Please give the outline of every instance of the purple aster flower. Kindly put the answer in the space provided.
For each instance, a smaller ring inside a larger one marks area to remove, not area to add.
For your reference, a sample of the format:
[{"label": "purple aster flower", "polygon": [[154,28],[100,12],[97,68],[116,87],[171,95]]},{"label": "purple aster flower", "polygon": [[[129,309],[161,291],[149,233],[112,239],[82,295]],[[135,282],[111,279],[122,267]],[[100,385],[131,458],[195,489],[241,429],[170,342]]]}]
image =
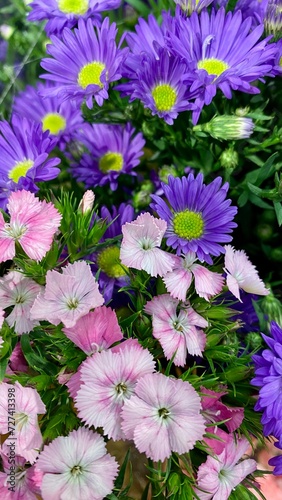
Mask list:
[{"label": "purple aster flower", "polygon": [[212,264],[211,255],[218,256],[224,252],[223,243],[231,241],[232,237],[228,234],[238,225],[232,221],[237,212],[237,207],[230,206],[231,200],[226,198],[229,185],[226,183],[222,185],[222,180],[219,176],[208,185],[203,184],[203,175],[199,173],[195,179],[193,174],[189,174],[188,177],[176,178],[169,176],[167,184],[161,183],[169,206],[160,196],[152,195],[153,202],[151,206],[157,213],[159,217],[167,222],[167,230],[165,235],[167,239],[167,244],[176,250],[177,255],[191,251],[196,253],[198,259]]},{"label": "purple aster flower", "polygon": [[188,83],[190,77],[190,86],[193,81],[193,78],[186,63],[181,61],[180,57],[170,56],[166,49],[160,49],[158,53],[159,58],[157,59],[152,56],[144,57],[142,62],[136,70],[135,74],[128,83],[118,85],[117,89],[123,91],[125,95],[130,95],[130,103],[136,99],[140,99],[145,108],[149,108],[153,115],[157,115],[165,120],[168,124],[172,125],[179,112],[191,109],[195,109],[195,105],[188,101],[196,95],[190,93]]},{"label": "purple aster flower", "polygon": [[[95,263],[92,266],[92,270],[95,275],[98,270],[100,270],[99,279],[98,277],[99,288],[104,298],[106,303],[110,301],[115,293],[122,287],[129,283],[129,279],[126,274],[125,266],[121,265],[120,256],[120,244],[116,243],[111,243],[95,254],[91,255],[90,260]],[[111,212],[104,206],[101,208],[100,217],[105,220],[107,224],[110,224],[100,242],[103,242],[121,235],[122,231],[121,227],[127,222],[131,222],[134,217],[134,210],[132,206],[123,202],[119,207],[113,206]]]},{"label": "purple aster flower", "polygon": [[189,17],[177,16],[176,20],[178,27],[176,31],[168,35],[169,48],[171,52],[184,58],[197,78],[191,87],[191,91],[202,89],[201,95],[194,101],[198,108],[193,114],[193,122],[197,123],[202,106],[210,104],[219,88],[229,100],[232,96],[232,90],[238,90],[246,93],[255,94],[260,92],[258,88],[251,83],[256,80],[260,80],[265,76],[269,76],[273,67],[276,54],[276,47],[272,44],[268,44],[269,38],[259,41],[265,27],[261,24],[250,32],[252,21],[251,17],[243,21],[241,11],[225,13],[225,9],[221,8],[217,12],[213,10],[210,15],[206,10],[199,15],[195,12]]},{"label": "purple aster flower", "polygon": [[137,175],[131,170],[140,163],[139,159],[143,154],[142,149],[145,143],[142,133],[135,134],[135,129],[128,123],[125,127],[118,125],[93,124],[91,125],[85,124],[81,131],[76,135],[76,139],[85,144],[90,152],[83,155],[78,165],[73,166],[72,171],[73,176],[85,184],[86,187],[104,186],[109,183],[111,190],[116,190],[118,185],[117,178],[122,174]]},{"label": "purple aster flower", "polygon": [[0,121],[0,207],[5,208],[9,196],[11,192],[24,189],[33,192],[39,191],[35,183],[54,179],[60,172],[61,169],[54,167],[60,163],[60,159],[55,157],[48,159],[48,156],[54,147],[56,140],[51,138],[48,131],[43,132],[41,125],[17,115],[12,115],[11,124],[5,121]]},{"label": "purple aster flower", "polygon": [[103,100],[108,98],[109,83],[121,79],[120,68],[128,49],[118,49],[115,39],[117,34],[116,23],[109,24],[109,18],[105,18],[100,28],[89,19],[85,22],[82,18],[78,22],[78,28],[72,32],[69,28],[65,28],[61,39],[53,35],[50,37],[52,44],[47,45],[47,51],[53,58],[43,58],[41,65],[48,73],[42,74],[43,78],[56,82],[56,87],[52,90],[47,88],[44,94],[52,97],[57,95],[64,100],[73,99],[80,105],[85,98],[88,107],[92,108],[94,96],[99,106],[103,105]]},{"label": "purple aster flower", "polygon": [[73,134],[83,122],[81,110],[74,106],[68,101],[63,102],[56,96],[43,98],[41,94],[47,89],[52,89],[55,87],[53,83],[47,81],[46,83],[39,83],[37,87],[27,86],[25,90],[16,96],[13,108],[14,112],[29,119],[42,124],[43,131],[48,130],[50,134],[56,138],[60,147],[64,148],[67,142],[69,142]]},{"label": "purple aster flower", "polygon": [[71,29],[77,25],[78,19],[82,18],[85,20],[89,18],[97,20],[100,20],[99,12],[114,9],[119,7],[121,2],[120,0],[48,0],[48,3],[44,0],[35,0],[28,5],[33,9],[28,16],[29,21],[40,21],[48,19],[45,29],[49,37],[52,34],[61,34],[64,28],[67,27]]},{"label": "purple aster flower", "polygon": [[264,435],[274,435],[279,441],[279,447],[282,447],[282,399],[281,386],[282,364],[282,330],[276,322],[271,322],[271,329],[270,331],[271,337],[261,334],[269,348],[264,350],[259,354],[253,356],[252,359],[255,365],[255,376],[251,382],[254,386],[260,387],[259,396],[258,400],[255,406],[255,411],[263,411],[262,420]]}]

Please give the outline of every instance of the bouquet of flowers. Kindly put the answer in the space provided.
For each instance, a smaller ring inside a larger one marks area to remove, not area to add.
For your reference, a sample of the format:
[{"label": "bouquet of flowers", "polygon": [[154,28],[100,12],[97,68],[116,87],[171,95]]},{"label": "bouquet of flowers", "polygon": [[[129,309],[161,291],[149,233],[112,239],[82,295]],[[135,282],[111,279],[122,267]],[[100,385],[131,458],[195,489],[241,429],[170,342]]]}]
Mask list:
[{"label": "bouquet of flowers", "polygon": [[1,453],[0,496],[5,500],[116,500],[120,499],[233,500],[264,498],[259,486],[264,472],[257,467],[256,450],[263,445],[266,437],[274,437],[278,455],[270,459],[274,475],[282,474],[282,343],[281,268],[282,180],[280,176],[282,142],[281,87],[282,65],[282,0],[147,0],[35,0],[28,2],[17,0],[10,7],[1,7],[0,74],[1,107],[0,136],[0,416]]}]

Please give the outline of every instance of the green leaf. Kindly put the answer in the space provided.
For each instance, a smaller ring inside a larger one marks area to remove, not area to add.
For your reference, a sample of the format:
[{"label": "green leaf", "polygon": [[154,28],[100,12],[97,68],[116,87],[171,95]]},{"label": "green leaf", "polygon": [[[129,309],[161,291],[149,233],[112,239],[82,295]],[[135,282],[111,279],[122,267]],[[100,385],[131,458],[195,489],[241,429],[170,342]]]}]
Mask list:
[{"label": "green leaf", "polygon": [[271,155],[260,170],[256,181],[256,185],[259,186],[263,183],[262,182],[274,174],[275,170],[275,167],[273,167],[273,164],[278,155],[278,152],[276,152],[272,155]]},{"label": "green leaf", "polygon": [[21,347],[25,358],[31,367],[35,370],[41,373],[49,375],[56,375],[58,370],[56,366],[34,352],[32,348],[30,343],[28,334],[21,335]]},{"label": "green leaf", "polygon": [[273,202],[274,207],[278,223],[279,227],[282,225],[282,203],[280,202]]},{"label": "green leaf", "polygon": [[3,379],[4,379],[8,363],[9,359],[9,357],[5,358],[7,359],[2,359],[0,362],[0,381],[1,383]]},{"label": "green leaf", "polygon": [[239,196],[238,201],[238,203],[237,201],[239,207],[242,207],[248,202],[249,196],[248,192],[245,189],[244,192]]},{"label": "green leaf", "polygon": [[130,455],[130,449],[128,449],[124,460],[120,468],[120,470],[117,478],[115,482],[115,489],[120,490],[121,490],[123,484],[127,466]]}]

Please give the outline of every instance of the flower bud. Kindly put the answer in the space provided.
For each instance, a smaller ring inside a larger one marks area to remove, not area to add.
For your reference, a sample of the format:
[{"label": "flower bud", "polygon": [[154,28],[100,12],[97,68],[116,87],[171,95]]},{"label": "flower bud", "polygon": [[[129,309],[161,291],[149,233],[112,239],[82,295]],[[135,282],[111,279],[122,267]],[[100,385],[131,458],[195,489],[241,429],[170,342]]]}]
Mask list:
[{"label": "flower bud", "polygon": [[281,328],[282,326],[282,305],[279,299],[277,299],[273,294],[271,290],[269,294],[262,299],[260,304],[261,308],[265,315],[267,315],[268,322],[273,321],[275,321]]},{"label": "flower bud", "polygon": [[219,159],[220,159],[220,163],[223,168],[230,169],[235,169],[238,165],[238,161],[239,157],[237,151],[236,151],[232,148],[228,148],[223,151]]},{"label": "flower bud", "polygon": [[282,36],[282,0],[269,0],[265,15],[264,22],[265,30],[267,35],[273,35],[275,41],[279,40]]},{"label": "flower bud", "polygon": [[235,115],[224,115],[220,116],[216,116],[209,122],[205,124],[193,127],[193,131],[201,131],[206,132],[216,139],[227,140],[237,140],[247,138],[253,133],[254,125],[252,119],[244,117],[240,117]]},{"label": "flower bud", "polygon": [[168,489],[170,495],[178,493],[178,492],[181,487],[181,485],[182,481],[180,476],[176,472],[172,472],[169,476],[167,483]]},{"label": "flower bud", "polygon": [[78,207],[78,211],[81,211],[82,214],[84,214],[89,211],[92,210],[95,198],[95,194],[91,190],[87,190],[84,194],[83,197],[80,202]]},{"label": "flower bud", "polygon": [[148,180],[143,183],[142,183],[140,191],[134,193],[133,196],[132,201],[134,208],[138,209],[143,208],[148,206],[151,200],[151,194],[153,191],[153,186],[152,182]]},{"label": "flower bud", "polygon": [[164,165],[160,168],[159,173],[159,177],[162,182],[168,183],[168,176],[171,175],[174,177],[177,177],[177,172],[174,166],[172,165]]},{"label": "flower bud", "polygon": [[244,107],[246,108],[237,108],[235,111],[235,115],[239,117],[244,117],[249,113],[250,109],[249,107]]},{"label": "flower bud", "polygon": [[237,382],[245,379],[249,377],[251,371],[250,367],[244,366],[237,366],[235,367],[230,369],[224,372],[225,379],[229,382]]}]

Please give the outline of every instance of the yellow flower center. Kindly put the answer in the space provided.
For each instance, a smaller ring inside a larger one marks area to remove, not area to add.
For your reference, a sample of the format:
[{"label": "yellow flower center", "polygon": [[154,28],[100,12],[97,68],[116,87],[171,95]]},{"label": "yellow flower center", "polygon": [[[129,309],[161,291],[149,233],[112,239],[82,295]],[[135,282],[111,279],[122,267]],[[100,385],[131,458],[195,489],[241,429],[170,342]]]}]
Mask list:
[{"label": "yellow flower center", "polygon": [[105,65],[101,62],[97,61],[93,61],[93,62],[86,64],[80,71],[78,75],[78,84],[84,89],[89,85],[94,84],[99,86],[103,89],[103,85],[100,80],[100,79],[102,72],[105,68]]},{"label": "yellow flower center", "polygon": [[14,167],[9,171],[8,177],[16,183],[18,183],[18,182],[20,178],[25,176],[28,171],[33,167],[34,162],[31,160],[25,160],[21,162],[17,162]]},{"label": "yellow flower center", "polygon": [[200,69],[204,69],[209,73],[207,74],[213,75],[220,76],[223,72],[229,68],[229,65],[225,62],[215,58],[208,58],[206,59],[200,60],[197,65],[199,70]]},{"label": "yellow flower center", "polygon": [[58,113],[48,113],[43,117],[42,121],[43,131],[49,130],[51,134],[56,135],[57,135],[66,128],[66,121],[64,117]]},{"label": "yellow flower center", "polygon": [[97,260],[98,267],[107,275],[112,278],[118,278],[126,275],[125,269],[127,269],[126,266],[121,266],[120,255],[120,249],[115,246],[111,246],[104,249],[99,253]]},{"label": "yellow flower center", "polygon": [[281,66],[282,68],[282,56],[279,61],[279,66]]},{"label": "yellow flower center", "polygon": [[175,233],[182,238],[189,240],[196,239],[202,236],[204,227],[204,222],[202,217],[200,213],[198,213],[186,210],[175,214],[173,222],[173,225]]},{"label": "yellow flower center", "polygon": [[118,153],[110,152],[108,152],[100,158],[99,163],[99,168],[103,173],[107,173],[109,171],[118,171],[122,170],[123,166],[123,158],[122,154]]},{"label": "yellow flower center", "polygon": [[158,111],[162,112],[171,110],[175,104],[177,98],[177,94],[175,90],[168,84],[160,84],[155,87],[152,91],[152,96],[154,100],[155,105]]},{"label": "yellow flower center", "polygon": [[60,11],[66,14],[69,14],[82,15],[86,13],[89,7],[89,3],[88,0],[58,0],[58,7]]}]

